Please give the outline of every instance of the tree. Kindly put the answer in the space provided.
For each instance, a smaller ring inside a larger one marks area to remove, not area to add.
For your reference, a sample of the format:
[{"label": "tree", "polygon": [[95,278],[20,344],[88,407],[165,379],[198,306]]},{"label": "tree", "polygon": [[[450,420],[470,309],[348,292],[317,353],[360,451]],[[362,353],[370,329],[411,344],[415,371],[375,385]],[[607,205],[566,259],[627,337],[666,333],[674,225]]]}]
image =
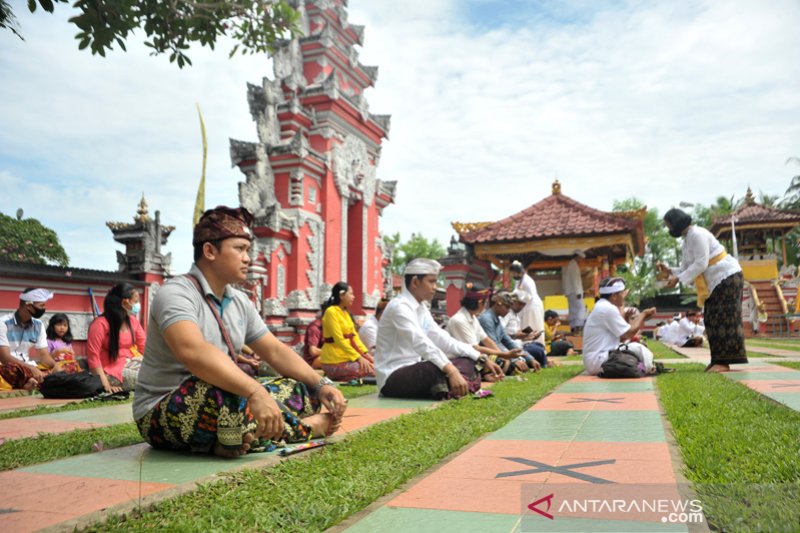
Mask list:
[{"label": "tree", "polygon": [[[646,243],[646,248],[643,257],[635,257],[632,266],[618,269],[619,275],[624,278],[630,291],[630,298],[637,303],[643,298],[651,297],[657,294],[659,290],[656,285],[656,263],[660,261],[670,264],[675,264],[677,257],[677,249],[676,240],[671,237],[665,227],[657,209],[653,208],[647,210],[643,223],[643,227]],[[620,201],[614,200],[612,210],[614,212],[636,211],[644,207],[644,203],[635,197]]]},{"label": "tree", "polygon": [[[800,173],[791,178],[789,187],[787,189],[781,202],[781,207],[788,209],[800,209]],[[800,158],[796,157],[791,157],[786,160],[786,165],[793,163],[800,166]]]},{"label": "tree", "polygon": [[0,259],[37,264],[54,263],[61,266],[68,266],[69,258],[60,243],[57,234],[53,230],[42,225],[38,220],[31,218],[19,220],[0,213]]},{"label": "tree", "polygon": [[[152,55],[170,53],[170,62],[177,62],[179,68],[192,63],[186,52],[193,42],[213,49],[219,37],[231,36],[237,43],[228,55],[272,52],[281,40],[298,32],[299,13],[285,0],[228,0],[224,1],[202,0],[76,0],[72,7],[80,12],[68,20],[79,29],[75,37],[79,42],[78,48],[82,50],[88,47],[93,54],[103,56],[117,45],[125,52],[127,38],[137,29],[142,29],[146,36],[145,45],[152,49]],[[13,12],[6,0],[0,0],[0,28],[6,28],[22,38],[22,34]],[[70,0],[28,0],[29,11],[35,12],[38,4],[43,10],[52,13],[57,3],[68,3]]]},{"label": "tree", "polygon": [[394,235],[388,236],[384,239],[388,245],[392,247],[392,271],[397,274],[402,274],[406,263],[416,258],[429,258],[438,260],[447,253],[442,245],[437,239],[429,240],[420,234],[412,233],[410,238],[405,242],[401,242],[401,238],[399,233],[395,233]]}]

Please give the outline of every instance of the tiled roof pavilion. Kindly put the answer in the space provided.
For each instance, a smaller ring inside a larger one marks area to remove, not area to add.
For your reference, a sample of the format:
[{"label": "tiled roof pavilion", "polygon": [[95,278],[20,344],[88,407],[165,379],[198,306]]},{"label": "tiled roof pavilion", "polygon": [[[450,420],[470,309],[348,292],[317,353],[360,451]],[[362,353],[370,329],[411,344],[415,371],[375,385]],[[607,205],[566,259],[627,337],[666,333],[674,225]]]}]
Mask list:
[{"label": "tiled roof pavilion", "polygon": [[716,218],[713,223],[710,231],[719,238],[730,238],[731,228],[731,217],[735,216],[735,224],[737,232],[752,229],[767,229],[776,230],[781,234],[785,234],[800,224],[800,211],[782,210],[761,205],[756,203],[750,188],[748,188],[744,204],[733,213]]},{"label": "tiled roof pavilion", "polygon": [[628,256],[644,254],[643,220],[646,209],[621,213],[611,213],[592,208],[562,194],[559,183],[557,179],[553,184],[552,194],[522,211],[501,220],[489,223],[453,223],[453,227],[459,234],[462,242],[472,245],[477,256],[486,259],[498,259],[523,257],[532,262],[538,258],[569,257],[574,249],[582,249],[588,257],[610,257],[624,262]]}]

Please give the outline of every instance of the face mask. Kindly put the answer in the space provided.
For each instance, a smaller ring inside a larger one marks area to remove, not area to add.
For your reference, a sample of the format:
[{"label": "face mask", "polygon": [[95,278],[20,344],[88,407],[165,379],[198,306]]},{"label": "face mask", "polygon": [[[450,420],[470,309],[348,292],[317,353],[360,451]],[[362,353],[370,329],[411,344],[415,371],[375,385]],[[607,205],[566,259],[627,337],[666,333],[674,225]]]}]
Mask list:
[{"label": "face mask", "polygon": [[140,312],[141,308],[140,302],[136,302],[138,303],[133,304],[129,312],[130,315],[138,316]]},{"label": "face mask", "polygon": [[46,311],[45,309],[37,308],[34,305],[33,309],[34,310],[30,313],[33,318],[40,318],[44,315]]}]

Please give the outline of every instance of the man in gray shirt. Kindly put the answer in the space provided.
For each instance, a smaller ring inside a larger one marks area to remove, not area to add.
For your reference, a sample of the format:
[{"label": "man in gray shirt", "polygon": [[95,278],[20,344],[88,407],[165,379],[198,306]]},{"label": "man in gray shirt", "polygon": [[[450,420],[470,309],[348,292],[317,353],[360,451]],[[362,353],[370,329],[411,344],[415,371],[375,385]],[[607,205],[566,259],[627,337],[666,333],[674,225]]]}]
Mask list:
[{"label": "man in gray shirt", "polygon": [[[156,448],[205,452],[231,457],[245,453],[260,439],[299,441],[331,434],[338,429],[346,406],[345,399],[329,380],[320,377],[302,358],[272,335],[245,294],[228,285],[245,281],[250,260],[252,215],[244,208],[234,209],[220,206],[204,213],[194,230],[193,241],[195,263],[188,274],[169,281],[158,292],[151,306],[147,343],[133,403],[133,416],[144,439]],[[244,343],[286,379],[257,381],[246,375],[234,362]],[[320,414],[320,402],[329,410]],[[220,322],[224,325],[228,339],[223,334]]]}]

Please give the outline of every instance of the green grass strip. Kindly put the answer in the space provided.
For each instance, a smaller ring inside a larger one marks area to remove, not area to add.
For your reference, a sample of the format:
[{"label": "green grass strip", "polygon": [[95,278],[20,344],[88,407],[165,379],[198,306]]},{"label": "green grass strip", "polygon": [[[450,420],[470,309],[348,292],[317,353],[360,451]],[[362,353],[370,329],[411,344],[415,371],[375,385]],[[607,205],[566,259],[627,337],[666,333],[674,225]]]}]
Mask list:
[{"label": "green grass strip", "polygon": [[[91,429],[78,429],[64,433],[44,434],[34,437],[9,440],[0,445],[0,472],[96,451],[96,444],[102,443],[102,449],[108,449],[136,444],[143,441],[133,422]],[[345,397],[350,399],[374,393],[378,390],[375,385],[354,386],[339,386]],[[80,408],[109,406],[112,402],[90,402],[63,407],[84,406]],[[59,408],[50,408],[46,413],[57,412]],[[68,411],[77,409],[62,409]]]},{"label": "green grass strip", "polygon": [[767,339],[755,339],[751,338],[746,340],[747,348],[753,347],[755,348],[760,347],[764,347],[797,351],[800,352],[800,340],[784,340],[786,341]]},{"label": "green grass strip", "polygon": [[686,468],[685,473],[700,498],[711,529],[715,531],[797,531],[800,527],[800,507],[796,504],[800,493],[800,413],[778,404],[721,375],[704,373],[702,365],[681,365],[678,373],[661,375],[656,379],[661,400],[681,451]]},{"label": "green grass strip", "polygon": [[113,515],[106,523],[93,526],[88,531],[136,531],[157,529],[167,531],[321,531],[336,524],[416,476],[486,433],[500,428],[558,385],[581,371],[576,365],[543,370],[524,382],[512,380],[494,384],[492,397],[482,400],[466,399],[446,403],[435,409],[420,410],[349,435],[343,441],[301,460],[286,461],[272,468],[234,473],[222,481],[203,485],[191,493],[159,503],[151,511],[126,517]]},{"label": "green grass strip", "polygon": [[78,429],[63,433],[53,434],[44,434],[39,436],[12,440],[7,441],[0,446],[0,471],[12,469],[97,451],[96,444],[102,443],[102,449],[107,449],[130,445],[143,441],[133,421],[125,424],[118,424],[104,427],[88,429]]},{"label": "green grass strip", "polygon": [[49,414],[95,408],[104,407],[121,403],[132,403],[132,397],[126,400],[92,401],[84,401],[56,406],[41,405],[27,409],[19,409],[0,413],[0,420],[33,416],[44,414]]},{"label": "green grass strip", "polygon": [[796,361],[779,361],[781,362],[777,362],[773,363],[775,364],[790,368],[797,370],[800,370],[800,362]]},{"label": "green grass strip", "polygon": [[654,359],[674,359],[685,358],[685,356],[674,351],[663,343],[659,341],[652,340],[648,340],[647,347],[651,350],[654,355]]}]

